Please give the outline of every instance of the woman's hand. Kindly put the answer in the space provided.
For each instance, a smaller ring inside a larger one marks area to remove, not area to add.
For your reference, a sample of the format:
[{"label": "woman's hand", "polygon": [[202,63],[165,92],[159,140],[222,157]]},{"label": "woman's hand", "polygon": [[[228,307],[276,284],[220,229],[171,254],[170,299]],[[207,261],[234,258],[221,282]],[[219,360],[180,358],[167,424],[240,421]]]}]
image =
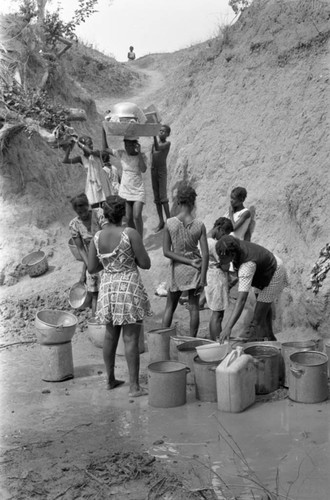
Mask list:
[{"label": "woman's hand", "polygon": [[200,295],[201,294],[203,290],[206,285],[206,283],[203,283],[199,281],[198,280],[194,294],[196,297],[196,295]]},{"label": "woman's hand", "polygon": [[191,261],[190,265],[196,269],[198,269],[198,271],[201,267],[202,262],[201,259],[195,259],[191,260]]},{"label": "woman's hand", "polygon": [[232,329],[229,327],[224,327],[220,334],[219,341],[220,344],[223,344],[225,340],[229,340],[231,333]]}]

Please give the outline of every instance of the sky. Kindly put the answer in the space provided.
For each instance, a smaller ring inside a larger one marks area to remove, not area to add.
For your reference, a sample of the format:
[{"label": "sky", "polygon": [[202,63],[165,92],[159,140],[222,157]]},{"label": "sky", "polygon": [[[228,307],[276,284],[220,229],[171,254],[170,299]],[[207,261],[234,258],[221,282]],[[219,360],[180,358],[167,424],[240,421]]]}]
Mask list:
[{"label": "sky", "polygon": [[[76,33],[82,40],[108,55],[112,55],[119,61],[126,61],[129,45],[133,46],[137,57],[156,52],[172,52],[206,40],[215,36],[219,31],[219,27],[230,23],[234,17],[234,12],[228,5],[228,0],[99,0],[96,7],[98,11],[77,28]],[[56,10],[57,6],[61,6],[61,18],[66,21],[70,20],[74,11],[78,6],[78,0],[53,0],[47,4],[47,10]],[[0,0],[0,12],[5,13],[17,10],[18,0]]]}]

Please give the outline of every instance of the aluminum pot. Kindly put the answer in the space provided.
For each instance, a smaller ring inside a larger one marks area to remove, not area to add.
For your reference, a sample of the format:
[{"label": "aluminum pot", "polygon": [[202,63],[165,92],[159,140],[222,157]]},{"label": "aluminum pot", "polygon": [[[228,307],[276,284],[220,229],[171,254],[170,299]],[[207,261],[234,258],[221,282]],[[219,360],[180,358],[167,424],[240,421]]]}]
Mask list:
[{"label": "aluminum pot", "polygon": [[207,339],[196,339],[194,340],[183,343],[177,347],[178,353],[178,358],[179,362],[184,363],[190,370],[187,377],[187,385],[195,385],[194,364],[194,357],[197,355],[196,346],[205,345],[211,342]]},{"label": "aluminum pot", "polygon": [[59,344],[71,341],[77,325],[78,320],[74,315],[68,312],[60,310],[45,309],[37,312],[35,320],[35,325],[38,342],[41,344]]},{"label": "aluminum pot", "polygon": [[182,363],[174,361],[162,361],[153,363],[148,366],[148,380],[149,404],[154,407],[163,408],[167,408],[181,406],[186,403],[186,375],[190,370]]},{"label": "aluminum pot", "polygon": [[290,361],[290,357],[293,353],[297,352],[314,351],[318,350],[318,340],[309,340],[300,341],[282,342],[282,354],[284,362],[285,367],[284,384],[283,382],[284,387],[288,387],[289,385]]},{"label": "aluminum pot", "polygon": [[45,273],[48,269],[48,263],[46,255],[43,251],[38,251],[36,252],[32,252],[22,259],[22,265],[26,268],[28,273],[30,277],[37,277]]},{"label": "aluminum pot", "polygon": [[176,328],[174,325],[173,327],[163,328],[159,328],[151,330],[147,332],[147,338],[148,350],[150,358],[151,363],[155,362],[160,361],[170,360],[170,337],[176,334]]},{"label": "aluminum pot", "polygon": [[219,364],[219,361],[213,362],[206,362],[201,360],[199,356],[194,356],[194,368],[195,380],[196,398],[203,402],[217,402],[216,372],[216,369]]},{"label": "aluminum pot", "polygon": [[280,357],[280,351],[275,347],[258,345],[260,346],[252,346],[243,349],[244,353],[253,356],[257,361],[257,371],[256,394],[267,394],[279,389]]},{"label": "aluminum pot", "polygon": [[289,390],[289,398],[294,401],[304,403],[318,403],[328,399],[328,389],[327,370],[328,358],[326,354],[316,351],[307,351],[305,352],[296,352],[290,356]]}]

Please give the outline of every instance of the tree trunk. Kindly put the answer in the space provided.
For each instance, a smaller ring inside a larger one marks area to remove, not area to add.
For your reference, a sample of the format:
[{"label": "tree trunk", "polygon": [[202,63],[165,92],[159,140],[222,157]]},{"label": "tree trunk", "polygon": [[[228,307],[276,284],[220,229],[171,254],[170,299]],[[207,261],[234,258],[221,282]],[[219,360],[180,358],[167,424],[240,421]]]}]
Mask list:
[{"label": "tree trunk", "polygon": [[42,25],[44,20],[45,14],[45,8],[48,1],[49,0],[37,0],[38,10],[38,22]]}]

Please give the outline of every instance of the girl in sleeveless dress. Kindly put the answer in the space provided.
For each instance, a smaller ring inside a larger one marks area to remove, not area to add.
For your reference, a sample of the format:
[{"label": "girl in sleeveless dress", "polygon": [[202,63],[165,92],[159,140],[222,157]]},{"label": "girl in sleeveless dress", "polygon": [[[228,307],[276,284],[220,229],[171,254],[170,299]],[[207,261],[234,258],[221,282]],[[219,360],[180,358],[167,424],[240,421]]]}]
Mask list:
[{"label": "girl in sleeveless dress", "polygon": [[103,269],[99,293],[96,318],[102,323],[106,323],[106,331],[103,349],[103,355],[107,373],[107,389],[113,389],[123,383],[115,378],[115,357],[120,333],[122,329],[127,364],[129,373],[129,397],[136,397],[148,394],[146,390],[139,385],[139,335],[144,317],[151,314],[148,296],[142,282],[138,268],[150,269],[150,260],[139,234],[135,229],[122,226],[122,220],[125,214],[125,200],[118,196],[109,196],[106,201],[103,208],[105,218],[108,222],[107,226],[96,234],[90,246],[88,265],[89,272],[96,272]]},{"label": "girl in sleeveless dress", "polygon": [[69,226],[71,236],[75,243],[83,262],[82,274],[79,282],[86,283],[87,289],[92,295],[92,302],[91,306],[93,318],[95,315],[100,281],[100,277],[99,273],[93,274],[89,274],[87,270],[88,262],[88,252],[90,243],[97,231],[101,230],[106,222],[101,208],[90,209],[89,202],[85,193],[81,193],[71,199],[72,206],[77,215],[75,218],[70,221]]},{"label": "girl in sleeveless dress", "polygon": [[[166,307],[163,318],[163,327],[167,327],[171,326],[172,320],[182,292],[188,290],[188,297],[190,317],[190,335],[195,337],[197,335],[199,326],[199,295],[206,284],[206,278],[209,256],[206,234],[206,229],[204,223],[200,220],[194,218],[193,213],[195,206],[196,192],[191,186],[185,185],[181,185],[178,190],[177,198],[180,209],[178,215],[167,220],[164,231],[163,248],[164,256],[170,259],[170,270],[168,282],[169,283]],[[199,251],[198,244],[200,244],[201,252]]]},{"label": "girl in sleeveless dress", "polygon": [[211,339],[215,340],[219,337],[222,327],[222,322],[225,310],[228,306],[229,302],[229,292],[228,273],[223,271],[219,266],[219,260],[216,251],[216,243],[222,236],[230,234],[234,229],[230,220],[221,216],[215,222],[213,228],[210,233],[210,236],[207,240],[209,251],[209,265],[207,277],[207,281],[208,283],[204,290],[207,304],[212,313],[209,322],[209,330]]},{"label": "girl in sleeveless dress", "polygon": [[126,209],[127,225],[137,230],[142,238],[143,236],[143,226],[142,211],[146,200],[144,183],[142,173],[145,173],[147,168],[147,159],[145,154],[141,152],[141,148],[137,137],[129,136],[124,136],[124,149],[113,149],[108,146],[107,139],[105,132],[103,130],[103,144],[104,150],[119,160],[121,164],[122,170],[121,182],[118,193],[126,202]]}]

